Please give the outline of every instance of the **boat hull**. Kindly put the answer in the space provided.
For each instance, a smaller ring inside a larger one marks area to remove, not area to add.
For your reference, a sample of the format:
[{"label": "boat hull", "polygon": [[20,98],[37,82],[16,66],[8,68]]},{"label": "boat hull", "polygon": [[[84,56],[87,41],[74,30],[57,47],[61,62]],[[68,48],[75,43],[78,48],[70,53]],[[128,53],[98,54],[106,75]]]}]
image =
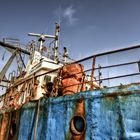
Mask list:
[{"label": "boat hull", "polygon": [[[121,139],[134,140],[140,140],[140,84],[133,84],[128,86],[123,86],[105,89],[97,90],[82,92],[78,94],[70,95],[65,96],[46,99],[44,98],[40,99],[40,101],[36,101],[30,102],[26,104],[19,110],[13,112],[9,112],[9,114],[13,113],[14,118],[16,117],[16,131],[12,137],[10,133],[12,127],[8,127],[12,125],[12,123],[7,125],[8,131],[7,130],[5,135],[9,135],[10,139],[27,140],[56,140],[54,139],[61,140],[69,140],[73,139],[80,140],[110,140],[108,139],[117,140]],[[76,116],[81,116],[84,120],[84,127],[82,124],[83,129],[78,133],[73,132],[72,120]],[[0,118],[1,134],[2,136],[2,129],[3,117],[1,114]],[[7,119],[13,120],[12,117],[7,117]],[[14,112],[19,112],[15,114]]]}]

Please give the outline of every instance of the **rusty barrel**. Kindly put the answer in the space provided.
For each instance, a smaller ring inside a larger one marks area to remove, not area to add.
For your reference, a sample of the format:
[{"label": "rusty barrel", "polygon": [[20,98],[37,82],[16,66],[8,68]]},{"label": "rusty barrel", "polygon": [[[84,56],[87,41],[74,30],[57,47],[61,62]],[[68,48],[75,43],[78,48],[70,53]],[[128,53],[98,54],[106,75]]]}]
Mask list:
[{"label": "rusty barrel", "polygon": [[62,94],[65,95],[70,94],[74,94],[81,91],[83,77],[84,69],[83,65],[79,64],[75,63],[77,64],[73,64],[65,65],[62,69],[61,75],[62,79],[62,83],[61,81],[62,87]]}]

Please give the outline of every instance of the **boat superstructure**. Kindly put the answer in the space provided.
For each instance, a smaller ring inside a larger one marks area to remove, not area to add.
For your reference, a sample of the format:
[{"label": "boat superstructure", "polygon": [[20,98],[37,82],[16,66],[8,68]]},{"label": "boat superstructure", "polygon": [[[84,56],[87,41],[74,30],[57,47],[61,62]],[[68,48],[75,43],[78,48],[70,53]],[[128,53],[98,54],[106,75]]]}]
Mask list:
[{"label": "boat superstructure", "polygon": [[[0,76],[1,82],[5,82],[7,87],[6,93],[1,97],[1,111],[8,110],[6,109],[10,110],[14,107],[17,108],[21,106],[28,100],[37,100],[42,97],[43,97],[46,92],[45,86],[47,82],[54,83],[54,82],[58,75],[58,71],[56,71],[52,72],[52,71],[61,67],[65,64],[67,63],[68,52],[67,51],[65,47],[64,50],[64,61],[59,62],[58,46],[59,42],[59,38],[60,26],[56,23],[55,35],[49,35],[30,33],[27,35],[31,36],[38,37],[39,46],[37,49],[34,41],[33,40],[29,46],[28,45],[28,50],[24,50],[20,48],[7,43],[6,41],[0,42],[0,45],[12,53],[12,55],[2,70]],[[18,54],[19,56],[19,61],[17,61],[18,64],[22,63],[22,67],[18,67],[20,68],[20,72],[18,76],[12,75],[11,74],[12,78],[10,78],[15,80],[11,81],[8,81],[11,79],[5,80],[4,79],[5,75],[13,60]],[[45,39],[49,39],[53,40],[54,45],[53,49],[53,53],[47,57],[43,55],[43,51],[47,48],[44,45]],[[29,60],[26,67],[25,65],[21,55],[21,53],[23,53],[29,55]],[[24,70],[23,68],[24,65]]]}]

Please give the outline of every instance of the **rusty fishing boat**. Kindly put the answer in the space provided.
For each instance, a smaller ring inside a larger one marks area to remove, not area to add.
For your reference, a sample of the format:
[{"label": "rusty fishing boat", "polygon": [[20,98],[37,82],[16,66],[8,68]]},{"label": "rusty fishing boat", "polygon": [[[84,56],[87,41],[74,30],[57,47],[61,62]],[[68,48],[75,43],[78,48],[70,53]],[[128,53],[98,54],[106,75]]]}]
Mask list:
[{"label": "rusty fishing boat", "polygon": [[[27,49],[23,49],[17,40],[7,39],[0,40],[0,46],[7,50],[12,54],[2,69],[0,75],[0,86],[5,89],[4,93],[0,95],[0,140],[81,140],[140,140],[140,61],[140,45],[120,49],[92,55],[77,61],[70,59],[67,49],[65,46],[63,53],[59,53],[59,37],[60,27],[57,22],[54,35],[50,35],[30,33],[27,35],[38,38],[38,42],[32,41],[27,47]],[[17,65],[17,71],[12,71],[8,72],[10,65],[15,65],[12,61],[16,59]],[[45,44],[47,40],[51,40],[52,47],[46,47]],[[29,56],[28,63],[25,64],[23,55]]]}]

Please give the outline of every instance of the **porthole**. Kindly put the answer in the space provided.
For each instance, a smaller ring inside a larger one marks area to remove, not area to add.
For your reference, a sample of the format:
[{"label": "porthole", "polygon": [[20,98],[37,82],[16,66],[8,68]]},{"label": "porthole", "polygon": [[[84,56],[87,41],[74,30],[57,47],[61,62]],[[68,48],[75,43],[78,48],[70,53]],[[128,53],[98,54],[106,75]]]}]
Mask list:
[{"label": "porthole", "polygon": [[72,133],[72,134],[79,135],[83,133],[85,131],[86,127],[86,122],[84,117],[79,115],[80,116],[76,115],[78,116],[74,116],[71,120],[70,125],[70,129]]}]

